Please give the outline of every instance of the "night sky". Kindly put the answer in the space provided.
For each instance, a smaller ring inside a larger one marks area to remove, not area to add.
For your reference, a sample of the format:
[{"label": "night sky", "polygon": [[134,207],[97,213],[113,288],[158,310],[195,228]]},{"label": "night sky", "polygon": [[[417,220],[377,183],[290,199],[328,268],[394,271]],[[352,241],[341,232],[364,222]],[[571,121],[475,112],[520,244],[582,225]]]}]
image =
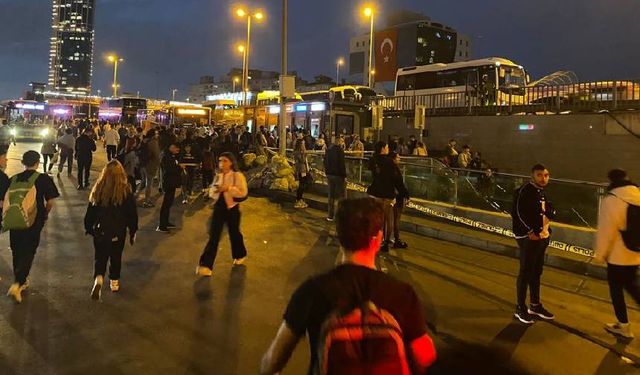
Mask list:
[{"label": "night sky", "polygon": [[[377,0],[381,13],[393,7],[420,12],[473,37],[475,57],[500,56],[511,59],[525,66],[534,78],[559,70],[574,70],[581,80],[640,78],[640,0]],[[231,46],[244,39],[246,24],[232,17],[233,2],[216,0],[97,0],[95,56],[93,87],[108,93],[112,71],[104,59],[108,52],[115,51],[126,59],[119,72],[123,91],[134,93],[140,89],[141,95],[167,97],[174,86],[180,90],[177,96],[182,99],[186,96],[189,84],[197,81],[200,75],[223,76],[234,66],[241,66],[241,58]],[[335,75],[335,59],[341,55],[347,57],[349,37],[366,32],[367,24],[358,11],[361,1],[337,0],[290,0],[289,67],[308,79],[318,74]],[[30,81],[47,81],[51,13],[51,0],[0,0],[0,100],[20,96]],[[280,0],[265,0],[251,3],[265,12],[266,20],[254,28],[251,67],[280,71]]]}]

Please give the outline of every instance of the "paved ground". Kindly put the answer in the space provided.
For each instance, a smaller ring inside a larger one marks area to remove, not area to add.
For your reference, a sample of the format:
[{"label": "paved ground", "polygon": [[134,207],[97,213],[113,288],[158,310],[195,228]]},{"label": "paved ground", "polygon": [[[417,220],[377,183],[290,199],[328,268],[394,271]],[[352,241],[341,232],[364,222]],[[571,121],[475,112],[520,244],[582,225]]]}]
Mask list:
[{"label": "paved ground", "polygon": [[[93,252],[89,237],[84,237],[81,223],[88,193],[75,191],[75,180],[64,177],[57,182],[62,194],[48,222],[31,277],[32,286],[21,305],[15,305],[7,299],[0,300],[0,374],[255,374],[262,354],[279,325],[285,304],[294,288],[310,275],[331,268],[339,249],[321,212],[310,210],[302,212],[264,198],[252,198],[243,204],[242,226],[250,256],[246,266],[232,268],[228,240],[223,241],[212,279],[198,279],[192,274],[206,239],[206,225],[210,211],[201,201],[175,208],[173,218],[181,229],[170,235],[155,233],[157,210],[141,210],[141,229],[136,247],[126,247],[121,292],[117,296],[105,291],[102,303],[90,300]],[[640,343],[619,343],[602,331],[601,323],[612,319],[612,311],[606,300],[606,284],[552,269],[545,270],[543,295],[546,305],[559,317],[554,324],[538,323],[528,329],[514,322],[511,316],[517,261],[466,247],[407,234],[411,249],[380,259],[380,268],[414,285],[424,303],[430,326],[434,329],[440,357],[434,373],[613,374],[640,373]],[[0,288],[6,291],[11,281],[11,259],[7,235],[0,236]],[[304,374],[308,358],[306,341],[300,345],[284,374]],[[10,157],[16,158],[30,146],[38,150],[40,145],[21,145],[11,150]],[[19,162],[11,159],[9,173],[19,171]],[[636,309],[631,312],[632,321],[640,322],[640,313]]]}]

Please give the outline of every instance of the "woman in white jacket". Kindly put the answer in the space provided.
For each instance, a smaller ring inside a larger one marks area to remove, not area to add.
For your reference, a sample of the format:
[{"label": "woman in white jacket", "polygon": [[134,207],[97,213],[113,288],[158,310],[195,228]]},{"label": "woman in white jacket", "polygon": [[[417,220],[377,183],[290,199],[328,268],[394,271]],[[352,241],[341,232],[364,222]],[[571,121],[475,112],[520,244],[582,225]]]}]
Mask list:
[{"label": "woman in white jacket", "polygon": [[608,188],[608,195],[603,199],[600,209],[595,247],[595,258],[607,263],[608,282],[613,306],[618,322],[605,325],[605,330],[613,334],[628,338],[632,338],[623,291],[626,290],[640,306],[640,288],[636,282],[636,276],[640,263],[640,253],[631,251],[626,247],[621,234],[627,227],[627,210],[630,205],[640,205],[640,189],[627,179],[626,171],[616,169],[609,172],[608,176],[611,183]]},{"label": "woman in white jacket", "polygon": [[234,266],[242,264],[246,258],[247,253],[240,230],[240,218],[239,201],[246,199],[248,192],[247,183],[243,173],[238,171],[237,162],[232,153],[224,152],[219,157],[219,173],[215,176],[213,184],[210,190],[210,196],[214,202],[214,208],[209,235],[209,240],[205,247],[200,259],[196,272],[200,276],[211,276],[214,262],[217,254],[218,246],[224,224],[227,224],[230,238],[233,261]]}]

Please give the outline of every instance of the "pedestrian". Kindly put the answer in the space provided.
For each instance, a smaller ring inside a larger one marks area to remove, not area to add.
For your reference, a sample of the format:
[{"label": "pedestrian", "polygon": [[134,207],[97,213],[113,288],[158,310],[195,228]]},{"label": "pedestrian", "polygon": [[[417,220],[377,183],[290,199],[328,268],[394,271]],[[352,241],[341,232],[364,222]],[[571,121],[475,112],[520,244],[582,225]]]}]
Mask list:
[{"label": "pedestrian", "polygon": [[77,160],[78,169],[77,176],[78,184],[77,189],[82,190],[89,187],[89,180],[91,167],[93,158],[93,154],[96,150],[96,144],[93,138],[93,128],[89,127],[86,127],[82,134],[75,140],[75,156]]},{"label": "pedestrian", "polygon": [[136,138],[129,137],[126,141],[124,150],[123,151],[123,167],[126,173],[128,181],[130,185],[132,192],[136,192],[136,170],[138,166],[138,158],[136,150]]},{"label": "pedestrian", "polygon": [[181,174],[182,170],[179,165],[178,156],[180,152],[180,148],[176,142],[172,142],[168,149],[164,151],[161,161],[161,167],[163,194],[163,200],[160,212],[159,225],[155,231],[169,233],[170,229],[176,228],[176,226],[170,222],[170,211],[174,201],[176,190],[181,184]]},{"label": "pedestrian", "polygon": [[193,187],[196,171],[200,164],[200,162],[194,153],[193,154],[191,144],[187,143],[182,148],[183,152],[180,154],[179,161],[180,166],[182,169],[182,187],[181,189],[183,198],[182,203],[187,204],[192,194]]},{"label": "pedestrian", "polygon": [[[402,213],[410,197],[405,185],[403,181],[402,186],[397,186],[395,202],[393,206],[393,230],[394,238],[393,247],[397,249],[404,249],[408,247],[408,244],[400,239],[400,223]],[[401,160],[400,155],[396,153],[391,153],[390,156],[393,161],[395,165],[399,167]]]},{"label": "pedestrian", "polygon": [[118,292],[120,288],[121,261],[128,229],[130,245],[134,245],[138,228],[138,218],[135,197],[124,169],[118,161],[112,160],[104,167],[89,196],[89,203],[84,220],[85,233],[93,236],[94,250],[94,282],[91,294],[92,299],[99,300],[107,266],[109,263],[109,274],[110,288],[112,292]]},{"label": "pedestrian", "polygon": [[335,144],[332,144],[326,152],[324,159],[324,167],[328,182],[329,187],[328,200],[328,212],[327,221],[334,221],[335,206],[336,202],[342,199],[346,198],[346,175],[345,156],[344,152],[345,144],[344,138],[340,137]]},{"label": "pedestrian", "polygon": [[418,142],[415,136],[416,135],[411,134],[409,138],[409,141],[407,145],[408,149],[408,154],[411,155],[415,155],[414,151],[418,145]]},{"label": "pedestrian", "polygon": [[473,153],[473,157],[468,167],[469,169],[478,170],[482,170],[483,168],[483,163],[481,155],[481,153],[477,151]]},{"label": "pedestrian", "polygon": [[316,140],[315,149],[316,151],[320,151],[325,152],[327,149],[327,145],[325,141],[324,135],[325,134],[321,133],[317,141]]},{"label": "pedestrian", "polygon": [[365,149],[364,145],[361,141],[359,136],[358,135],[354,135],[353,140],[349,149],[352,153],[351,157],[352,156],[358,158],[363,158]]},{"label": "pedestrian", "polygon": [[416,146],[413,150],[413,151],[412,155],[417,156],[424,156],[424,157],[428,156],[428,153],[426,148],[423,142],[417,142]]},{"label": "pedestrian", "polygon": [[209,239],[199,260],[199,265],[196,270],[196,274],[200,276],[211,276],[213,267],[217,254],[219,242],[224,224],[228,226],[233,261],[233,265],[242,265],[247,258],[247,252],[240,229],[240,222],[241,216],[239,203],[245,200],[248,195],[248,190],[245,176],[239,171],[237,162],[233,153],[225,152],[219,156],[219,173],[215,176],[210,195],[214,202],[214,209],[209,234]]},{"label": "pedestrian", "polygon": [[470,146],[466,145],[464,145],[462,149],[462,153],[459,154],[458,159],[458,167],[461,168],[465,169],[469,168],[473,158],[471,151]]},{"label": "pedestrian", "polygon": [[113,129],[111,125],[107,124],[106,126],[105,124],[104,143],[107,155],[107,160],[110,161],[117,156],[118,146],[120,142],[120,136],[117,130]]},{"label": "pedestrian", "polygon": [[145,208],[149,208],[154,207],[151,196],[154,178],[157,175],[160,164],[160,155],[161,153],[157,133],[155,129],[149,129],[146,134],[139,151],[139,162],[143,172],[142,174],[144,179],[144,200],[142,206]]},{"label": "pedestrian", "polygon": [[202,193],[206,200],[208,197],[208,191],[213,181],[215,170],[215,165],[214,156],[210,144],[206,144],[202,156],[201,166],[202,180]]},{"label": "pedestrian", "polygon": [[[8,162],[7,155],[9,146],[5,145],[0,145],[0,192],[3,193],[0,197],[0,208],[4,207],[3,206],[5,195],[4,195],[8,189],[10,185],[10,181],[5,171],[7,167]],[[2,229],[2,225],[0,220],[0,232]]]},{"label": "pedestrian", "polygon": [[449,167],[457,167],[458,155],[459,154],[456,148],[457,143],[455,139],[450,139],[445,151],[446,163]]},{"label": "pedestrian", "polygon": [[75,139],[73,135],[73,129],[68,128],[64,130],[64,135],[60,137],[57,141],[59,148],[60,155],[59,158],[58,170],[57,177],[59,177],[63,171],[66,162],[68,171],[67,172],[69,178],[72,174],[73,159],[74,157]]},{"label": "pedestrian", "polygon": [[57,152],[56,137],[54,132],[49,126],[46,130],[41,149],[41,153],[43,157],[43,169],[44,173],[50,174],[51,169],[53,168],[54,160],[54,156]]},{"label": "pedestrian", "polygon": [[[524,324],[534,324],[533,315],[546,320],[553,320],[555,316],[544,308],[540,299],[540,280],[543,270],[546,249],[549,244],[551,231],[549,226],[550,220],[554,218],[555,214],[552,204],[548,201],[544,189],[548,186],[550,175],[549,170],[543,165],[537,164],[532,167],[532,178],[530,182],[526,183],[516,190],[514,200],[512,213],[513,229],[520,251],[520,267],[517,282],[517,304],[514,316]],[[526,307],[527,288],[530,292],[530,308]]]},{"label": "pedestrian", "polygon": [[384,216],[384,240],[382,243],[381,251],[388,252],[389,247],[392,243],[391,236],[393,233],[393,205],[394,205],[397,191],[402,191],[404,185],[401,172],[389,156],[389,147],[387,143],[383,141],[378,141],[375,145],[374,154],[369,161],[369,169],[372,174],[372,182],[367,190],[367,194],[377,200],[383,208]]},{"label": "pedestrian", "polygon": [[309,181],[311,177],[309,172],[310,170],[308,163],[305,143],[304,139],[296,139],[293,154],[296,177],[299,184],[296,193],[296,202],[294,206],[296,208],[307,208],[308,206],[303,197],[304,192],[310,185]]},{"label": "pedestrian", "polygon": [[428,333],[423,308],[415,291],[412,286],[376,269],[376,259],[383,237],[383,207],[372,198],[341,200],[336,217],[336,231],[342,250],[342,263],[329,272],[308,279],[293,294],[286,308],[283,321],[261,363],[260,374],[277,374],[283,370],[298,342],[307,335],[310,349],[309,374],[424,374],[437,357],[435,347]]},{"label": "pedestrian", "polygon": [[22,292],[28,288],[28,278],[40,240],[41,233],[49,214],[53,207],[54,199],[60,195],[51,177],[37,172],[39,165],[40,155],[35,151],[28,151],[22,156],[22,161],[25,171],[13,176],[6,191],[0,191],[0,196],[10,200],[11,207],[3,212],[3,230],[9,230],[10,246],[13,257],[14,281],[7,294],[18,304],[22,301]]},{"label": "pedestrian", "polygon": [[617,322],[606,324],[605,330],[615,335],[630,339],[634,337],[630,327],[624,295],[624,289],[628,292],[636,303],[640,305],[640,289],[636,278],[640,262],[640,189],[628,179],[625,170],[615,169],[608,173],[610,184],[607,189],[608,193],[601,203],[595,245],[595,259],[607,263],[607,271],[610,294]]}]

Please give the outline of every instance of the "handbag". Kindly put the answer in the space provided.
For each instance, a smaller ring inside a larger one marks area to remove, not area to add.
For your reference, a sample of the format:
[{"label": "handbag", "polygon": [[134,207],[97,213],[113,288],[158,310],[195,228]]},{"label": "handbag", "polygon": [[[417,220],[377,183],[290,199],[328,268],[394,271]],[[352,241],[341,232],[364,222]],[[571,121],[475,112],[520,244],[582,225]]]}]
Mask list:
[{"label": "handbag", "polygon": [[[243,197],[234,197],[233,200],[234,202],[239,203],[246,201],[248,198],[248,191],[247,194]],[[234,172],[234,187],[236,184],[236,173],[238,173],[239,172]]]}]

